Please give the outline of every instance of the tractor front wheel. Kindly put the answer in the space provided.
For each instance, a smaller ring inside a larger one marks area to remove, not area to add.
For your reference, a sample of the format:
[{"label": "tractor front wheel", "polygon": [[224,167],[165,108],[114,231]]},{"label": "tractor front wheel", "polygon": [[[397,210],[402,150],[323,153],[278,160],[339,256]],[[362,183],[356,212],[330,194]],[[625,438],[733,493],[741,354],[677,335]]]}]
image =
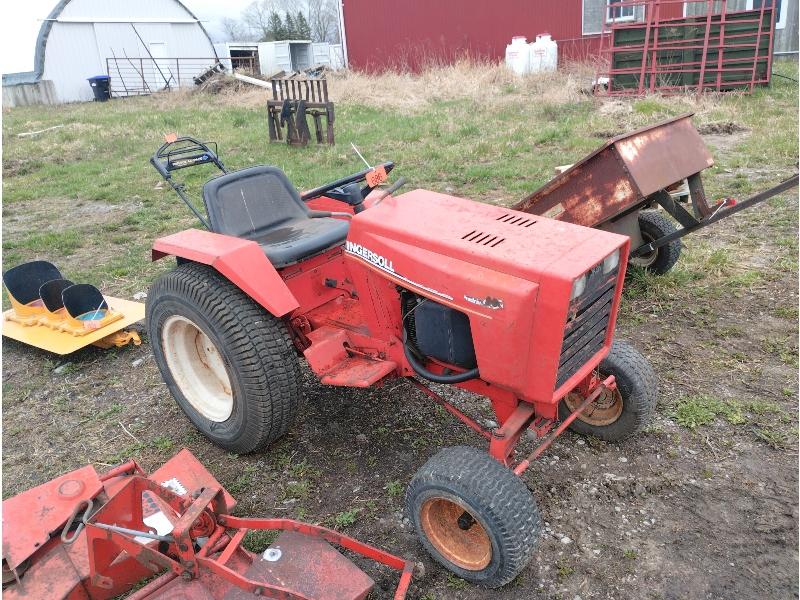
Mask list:
[{"label": "tractor front wheel", "polygon": [[[621,340],[615,340],[607,357],[600,363],[598,371],[601,380],[613,374],[616,380],[616,389],[605,392],[585,409],[569,426],[575,432],[613,442],[622,440],[635,434],[645,427],[654,412],[657,399],[657,378],[652,368],[645,358],[631,345]],[[559,405],[559,417],[563,420],[585,400],[582,395],[575,391],[568,394]]]},{"label": "tractor front wheel", "polygon": [[439,563],[462,579],[488,587],[499,587],[513,580],[528,563],[539,535],[541,522],[537,507],[524,482],[511,471],[484,452],[472,447],[457,446],[443,449],[429,460],[416,474],[409,486],[406,499],[407,509],[423,546]]},{"label": "tractor front wheel", "polygon": [[153,284],[148,294],[146,310],[148,332],[157,364],[172,395],[193,424],[216,445],[238,454],[249,453],[269,444],[285,434],[297,411],[299,370],[297,358],[285,326],[212,268],[194,263],[184,263],[161,277]]}]

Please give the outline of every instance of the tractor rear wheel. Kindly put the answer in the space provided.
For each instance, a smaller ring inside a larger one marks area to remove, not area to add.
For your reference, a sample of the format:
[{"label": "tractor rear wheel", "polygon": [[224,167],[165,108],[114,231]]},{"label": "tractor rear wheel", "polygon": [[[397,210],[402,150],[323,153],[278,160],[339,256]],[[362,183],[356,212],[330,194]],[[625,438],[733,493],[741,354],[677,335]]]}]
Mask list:
[{"label": "tractor rear wheel", "polygon": [[475,448],[460,446],[443,449],[429,460],[416,474],[407,490],[406,505],[417,533],[424,547],[439,563],[462,579],[488,587],[499,587],[513,580],[528,563],[539,535],[541,524],[539,512],[529,490],[521,479],[486,453]]},{"label": "tractor rear wheel", "polygon": [[[662,275],[668,272],[676,263],[680,256],[682,247],[681,240],[677,239],[647,254],[629,259],[631,264],[640,267],[657,275]],[[638,222],[642,238],[645,244],[655,241],[676,231],[675,225],[659,211],[652,210],[639,213]]]},{"label": "tractor rear wheel", "polygon": [[146,310],[148,330],[155,358],[164,380],[177,403],[196,427],[213,442],[224,449],[240,454],[252,452],[273,442],[286,433],[297,411],[299,370],[298,361],[285,325],[267,312],[213,268],[195,263],[184,263],[161,277],[153,284],[148,294]]},{"label": "tractor rear wheel", "polygon": [[[625,439],[641,431],[648,423],[655,409],[657,398],[657,378],[652,368],[645,358],[631,345],[621,340],[615,340],[608,355],[599,365],[599,375],[602,380],[611,374],[615,376],[617,386],[615,390],[606,392],[586,408],[569,426],[575,432],[613,442]],[[569,416],[575,408],[583,402],[584,397],[576,392],[570,392],[559,405],[559,416],[562,420]]]}]

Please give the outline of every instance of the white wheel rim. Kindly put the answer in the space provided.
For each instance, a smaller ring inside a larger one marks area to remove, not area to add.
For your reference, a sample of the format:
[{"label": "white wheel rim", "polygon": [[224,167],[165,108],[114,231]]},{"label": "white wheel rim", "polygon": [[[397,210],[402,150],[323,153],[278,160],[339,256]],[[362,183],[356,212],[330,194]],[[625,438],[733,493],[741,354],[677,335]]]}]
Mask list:
[{"label": "white wheel rim", "polygon": [[224,361],[219,351],[209,337],[191,319],[178,315],[172,315],[165,320],[161,335],[161,342],[167,365],[176,384],[185,398],[197,412],[211,421],[221,423],[229,418],[233,410],[233,398],[230,380]]}]

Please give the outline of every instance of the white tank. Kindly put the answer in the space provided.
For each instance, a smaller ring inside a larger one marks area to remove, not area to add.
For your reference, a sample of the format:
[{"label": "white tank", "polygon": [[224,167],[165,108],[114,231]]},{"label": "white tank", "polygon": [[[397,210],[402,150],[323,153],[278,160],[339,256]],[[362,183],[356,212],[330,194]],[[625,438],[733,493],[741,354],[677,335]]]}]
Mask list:
[{"label": "white tank", "polygon": [[530,72],[530,52],[526,37],[522,36],[514,36],[511,43],[506,48],[505,60],[506,66],[519,76]]},{"label": "white tank", "polygon": [[536,40],[529,45],[529,55],[530,53],[529,64],[530,72],[549,71],[555,71],[557,68],[557,59],[558,55],[557,44],[547,32],[536,36]]}]

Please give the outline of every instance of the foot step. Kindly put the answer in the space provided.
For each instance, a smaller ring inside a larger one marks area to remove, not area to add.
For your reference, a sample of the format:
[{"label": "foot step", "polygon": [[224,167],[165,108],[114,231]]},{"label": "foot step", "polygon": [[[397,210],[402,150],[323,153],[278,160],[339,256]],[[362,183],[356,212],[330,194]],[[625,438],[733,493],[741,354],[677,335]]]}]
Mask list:
[{"label": "foot step", "polygon": [[374,360],[361,356],[351,356],[345,347],[351,343],[346,331],[330,327],[321,327],[308,334],[308,338],[312,343],[310,347],[305,350],[304,354],[312,369],[319,377],[323,384],[352,387],[368,387],[379,381],[397,369],[397,365],[394,361]]},{"label": "foot step", "polygon": [[379,361],[361,357],[348,357],[322,376],[320,381],[324,384],[352,387],[368,387],[384,378],[397,368],[397,364],[392,361]]}]

